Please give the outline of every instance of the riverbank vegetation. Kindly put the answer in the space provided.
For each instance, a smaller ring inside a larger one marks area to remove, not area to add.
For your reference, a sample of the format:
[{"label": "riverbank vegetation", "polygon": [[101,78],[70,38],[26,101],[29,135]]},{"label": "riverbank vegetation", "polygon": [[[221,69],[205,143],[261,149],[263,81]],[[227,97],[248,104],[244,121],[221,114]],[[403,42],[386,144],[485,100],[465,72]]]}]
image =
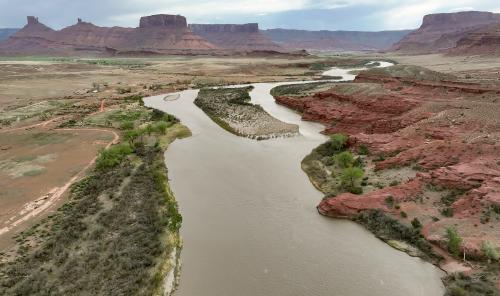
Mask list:
[{"label": "riverbank vegetation", "polygon": [[302,160],[302,168],[306,173],[316,188],[327,195],[337,195],[344,192],[348,192],[360,195],[363,191],[363,186],[366,185],[366,179],[363,179],[364,173],[364,164],[362,159],[359,155],[355,155],[351,152],[347,150],[347,145],[348,137],[342,134],[335,134],[330,137],[330,140],[317,147],[308,155]]},{"label": "riverbank vegetation", "polygon": [[250,103],[251,99],[249,93],[253,87],[243,87],[241,88],[221,88],[217,89],[211,88],[207,88],[201,89],[194,103],[200,108],[217,124],[224,129],[236,135],[260,140],[283,136],[289,136],[298,134],[298,126],[296,125],[285,123],[271,116],[261,106]]},{"label": "riverbank vegetation", "polygon": [[140,116],[120,116],[108,117],[113,126],[125,126],[122,136],[127,133],[135,133],[130,141],[125,141],[101,152],[96,161],[95,168],[83,179],[72,186],[69,200],[53,215],[18,235],[17,255],[10,258],[3,257],[0,267],[0,295],[73,295],[80,294],[111,295],[163,295],[163,282],[168,272],[178,273],[177,257],[180,246],[179,230],[182,220],[175,199],[169,188],[163,153],[169,143],[177,138],[189,136],[189,130],[181,125],[173,116],[143,107],[135,101],[133,106],[123,106],[136,110],[140,109]]}]

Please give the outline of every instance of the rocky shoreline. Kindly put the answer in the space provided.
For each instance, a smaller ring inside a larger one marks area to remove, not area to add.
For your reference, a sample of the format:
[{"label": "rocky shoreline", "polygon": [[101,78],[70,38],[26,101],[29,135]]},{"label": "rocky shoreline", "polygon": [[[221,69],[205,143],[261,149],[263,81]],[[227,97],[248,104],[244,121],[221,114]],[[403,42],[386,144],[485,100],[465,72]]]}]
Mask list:
[{"label": "rocky shoreline", "polygon": [[497,89],[491,86],[464,83],[451,76],[412,66],[397,66],[385,69],[374,69],[361,73],[353,83],[343,83],[330,88],[306,93],[298,91],[282,92],[275,96],[276,102],[301,112],[304,119],[325,124],[325,134],[348,134],[345,150],[352,154],[364,173],[355,192],[346,192],[340,181],[341,172],[335,161],[336,151],[305,158],[302,165],[314,185],[327,195],[318,206],[318,211],[325,216],[359,221],[386,242],[398,238],[416,246],[434,259],[430,260],[451,274],[458,271],[467,271],[465,275],[444,280],[448,288],[473,293],[464,295],[485,295],[475,293],[480,290],[498,294],[494,286],[499,284],[497,253],[499,245],[499,191],[500,162],[498,156],[500,134],[498,119]]}]

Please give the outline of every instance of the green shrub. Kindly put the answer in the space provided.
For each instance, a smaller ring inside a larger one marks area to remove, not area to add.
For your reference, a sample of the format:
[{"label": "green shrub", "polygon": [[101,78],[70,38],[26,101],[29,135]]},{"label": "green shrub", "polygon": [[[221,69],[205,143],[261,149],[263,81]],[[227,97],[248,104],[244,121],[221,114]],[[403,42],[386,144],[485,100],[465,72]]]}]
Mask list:
[{"label": "green shrub", "polygon": [[420,232],[413,228],[407,226],[379,210],[370,210],[362,212],[354,219],[363,225],[377,236],[385,241],[390,240],[399,240],[404,241],[416,247],[420,250],[430,259],[437,259],[441,257],[434,253],[429,242],[424,239],[421,235]]},{"label": "green shrub", "polygon": [[389,196],[385,198],[385,202],[386,204],[389,208],[393,208],[394,206],[394,198],[393,196]]},{"label": "green shrub", "polygon": [[141,130],[128,130],[124,132],[123,135],[124,140],[126,140],[131,147],[134,146],[134,143],[136,139],[140,136],[141,136],[142,132]]},{"label": "green shrub", "polygon": [[449,207],[447,208],[446,208],[442,210],[441,209],[441,214],[446,217],[453,217],[454,214],[453,209],[454,208]]},{"label": "green shrub", "polygon": [[344,169],[340,177],[342,182],[342,187],[349,191],[349,192],[354,193],[358,191],[357,188],[357,184],[362,178],[364,174],[363,170],[359,168],[355,167],[349,167]]},{"label": "green shrub", "polygon": [[412,226],[416,229],[421,229],[422,227],[422,225],[418,218],[415,217],[411,222]]},{"label": "green shrub", "polygon": [[330,136],[330,144],[334,150],[339,151],[343,149],[347,143],[348,139],[348,138],[346,135],[342,134],[332,134],[334,135]]},{"label": "green shrub", "polygon": [[388,185],[392,186],[396,186],[400,184],[400,181],[398,180],[394,180]]},{"label": "green shrub", "polygon": [[407,218],[408,216],[406,212],[402,211],[401,210],[400,215],[402,218]]},{"label": "green shrub", "polygon": [[352,166],[354,161],[354,158],[352,154],[348,151],[345,151],[340,153],[335,156],[335,159],[338,165],[343,168],[347,168]]},{"label": "green shrub", "polygon": [[358,148],[358,154],[363,155],[369,155],[370,153],[368,147],[364,144],[360,144]]},{"label": "green shrub", "polygon": [[125,130],[130,130],[134,128],[134,122],[132,121],[126,121],[122,123],[121,122],[120,129]]},{"label": "green shrub", "polygon": [[126,144],[120,144],[110,147],[109,149],[102,151],[96,161],[96,169],[101,170],[111,168],[119,164],[125,157],[133,152],[133,150],[130,145]]},{"label": "green shrub", "polygon": [[498,261],[500,258],[500,254],[493,244],[491,242],[487,241],[483,241],[481,245],[481,249],[484,254],[488,259],[489,260],[494,261]]},{"label": "green shrub", "polygon": [[167,128],[171,126],[171,124],[170,122],[162,121],[158,121],[160,122],[156,122],[153,126],[153,130],[156,132],[164,135],[166,132]]},{"label": "green shrub", "polygon": [[460,254],[460,248],[462,243],[462,239],[455,228],[451,226],[446,229],[447,247],[449,252],[457,258]]}]

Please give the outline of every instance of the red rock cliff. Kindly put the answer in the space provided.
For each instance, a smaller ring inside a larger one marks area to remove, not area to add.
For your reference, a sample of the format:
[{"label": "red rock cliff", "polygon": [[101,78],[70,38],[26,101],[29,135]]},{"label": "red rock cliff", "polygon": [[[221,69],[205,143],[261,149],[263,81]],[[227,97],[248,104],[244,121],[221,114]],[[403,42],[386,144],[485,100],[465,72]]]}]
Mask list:
[{"label": "red rock cliff", "polygon": [[55,31],[40,23],[36,17],[28,16],[28,24],[9,39],[0,43],[0,53],[13,54],[72,54],[83,51],[100,52],[107,52],[108,50],[134,52],[144,51],[161,53],[173,50],[209,50],[217,48],[212,43],[195,34],[188,28],[186,18],[178,15],[152,15],[154,16],[141,17],[139,28],[105,27],[100,27],[78,19],[77,23],[59,31]]},{"label": "red rock cliff", "polygon": [[258,24],[254,23],[248,24],[191,24],[190,27],[193,31],[206,39],[220,48],[244,50],[263,50],[280,51],[284,50],[280,46],[273,42],[259,31]]},{"label": "red rock cliff", "polygon": [[436,52],[456,47],[458,41],[469,33],[476,31],[482,27],[487,26],[500,21],[500,14],[488,12],[468,11],[470,12],[446,13],[427,15],[424,18],[421,27],[417,30],[409,34],[393,46],[392,50],[395,51],[409,53],[427,53]]}]

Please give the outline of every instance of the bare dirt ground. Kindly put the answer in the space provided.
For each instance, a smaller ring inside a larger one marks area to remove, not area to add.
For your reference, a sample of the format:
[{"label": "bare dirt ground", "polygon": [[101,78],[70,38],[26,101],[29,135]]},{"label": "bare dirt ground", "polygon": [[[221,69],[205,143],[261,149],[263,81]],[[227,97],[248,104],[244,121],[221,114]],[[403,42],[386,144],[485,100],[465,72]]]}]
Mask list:
[{"label": "bare dirt ground", "polygon": [[407,55],[395,56],[391,56],[391,59],[403,64],[422,66],[429,69],[440,72],[453,74],[460,78],[465,79],[465,81],[487,83],[500,85],[500,59],[495,57],[475,56],[466,56],[462,57],[458,56],[447,56],[439,54],[431,54],[429,55],[423,55],[411,56]]},{"label": "bare dirt ground", "polygon": [[[135,100],[139,97],[205,86],[270,81],[303,80],[311,79],[316,72],[310,70],[310,66],[320,59],[314,58],[283,59],[279,58],[228,58],[178,57],[120,59],[81,59],[31,57],[27,58],[0,58],[0,252],[10,248],[14,243],[13,236],[53,212],[65,201],[70,186],[85,175],[86,170],[92,165],[98,151],[118,141],[117,126],[108,126],[107,116],[123,116],[121,100]],[[61,125],[75,120],[84,123],[72,129],[61,128]]]},{"label": "bare dirt ground", "polygon": [[94,161],[98,151],[118,140],[118,135],[113,130],[97,129],[54,129],[54,124],[35,126],[27,130],[14,129],[10,131],[3,131],[0,141],[0,186],[2,190],[0,194],[0,202],[2,206],[0,210],[0,251],[12,243],[11,238],[8,234],[30,225],[30,220],[49,208],[56,209],[64,200],[64,196],[69,186],[82,176],[86,170]]}]

